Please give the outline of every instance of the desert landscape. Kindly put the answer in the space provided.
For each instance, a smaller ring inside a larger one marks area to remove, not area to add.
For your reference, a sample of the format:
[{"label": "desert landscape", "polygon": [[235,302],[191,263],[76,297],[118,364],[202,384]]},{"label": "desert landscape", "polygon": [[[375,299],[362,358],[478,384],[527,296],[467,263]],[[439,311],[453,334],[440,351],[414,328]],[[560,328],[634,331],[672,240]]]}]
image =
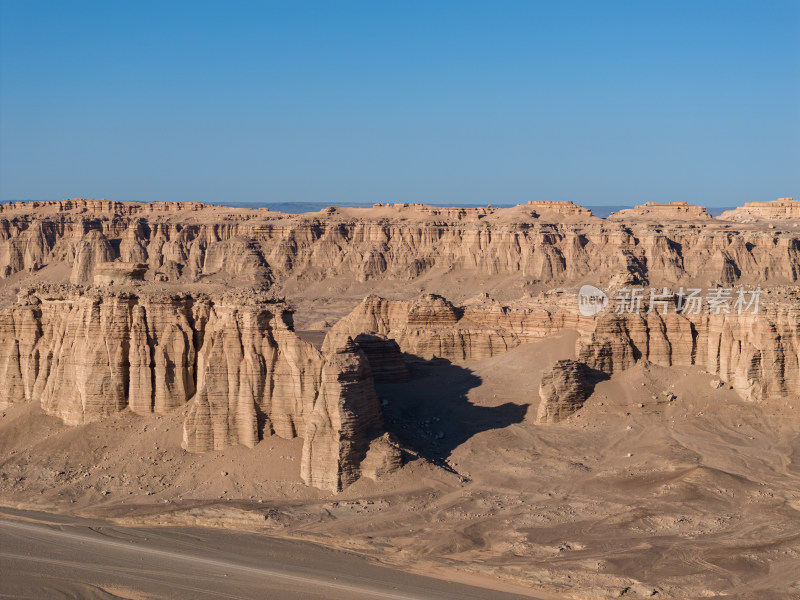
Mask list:
[{"label": "desert landscape", "polygon": [[[601,219],[572,201],[531,201],[511,208],[434,206],[415,203],[379,203],[370,208],[335,207],[299,214],[189,202],[142,203],[79,199],[0,204],[0,438],[1,592],[7,597],[178,598],[197,593],[171,582],[128,579],[118,565],[101,573],[69,568],[68,554],[98,543],[92,531],[120,540],[159,539],[155,552],[208,548],[206,560],[229,561],[236,547],[341,565],[342,580],[368,569],[400,590],[386,597],[362,583],[318,583],[294,591],[261,589],[262,597],[798,598],[800,584],[800,203],[790,198],[748,203],[714,218],[700,205],[648,202]],[[260,577],[213,563],[222,577],[239,578],[240,592],[221,597],[254,597]],[[35,539],[68,553],[30,563]],[[605,299],[587,311],[586,288]],[[241,558],[256,569],[281,562]],[[40,577],[38,593],[23,584]]]}]

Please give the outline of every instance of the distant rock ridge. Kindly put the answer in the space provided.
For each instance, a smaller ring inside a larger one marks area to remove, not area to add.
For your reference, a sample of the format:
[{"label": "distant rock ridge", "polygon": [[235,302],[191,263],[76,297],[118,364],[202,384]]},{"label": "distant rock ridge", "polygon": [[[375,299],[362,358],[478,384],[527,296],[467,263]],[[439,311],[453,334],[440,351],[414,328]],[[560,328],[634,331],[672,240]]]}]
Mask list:
[{"label": "distant rock ridge", "polygon": [[710,215],[705,207],[698,206],[679,201],[666,204],[662,204],[654,202],[650,202],[628,209],[621,210],[611,215],[608,219],[613,220],[628,218],[645,218],[673,220],[675,219],[682,220],[698,220],[711,219]]},{"label": "distant rock ridge", "polygon": [[540,201],[507,209],[472,208],[456,209],[411,205],[407,208],[335,209],[331,212],[290,215],[250,209],[227,209],[194,203],[120,203],[98,200],[70,200],[57,203],[18,203],[3,205],[0,214],[0,278],[57,264],[67,265],[74,283],[91,284],[97,266],[112,261],[147,264],[145,279],[186,283],[215,277],[242,278],[265,285],[281,286],[330,281],[350,287],[367,283],[406,282],[447,277],[480,282],[498,278],[521,289],[532,286],[556,287],[577,284],[592,276],[596,285],[623,274],[654,284],[702,282],[783,285],[800,281],[800,232],[774,231],[754,225],[737,226],[702,215],[684,214],[690,205],[645,205],[644,210],[657,215],[665,210],[673,216],[662,221],[632,213],[605,220],[589,216],[577,204]]},{"label": "distant rock ridge", "polygon": [[800,202],[790,197],[780,198],[774,201],[762,202],[747,202],[744,206],[731,210],[723,212],[718,218],[722,220],[732,221],[742,223],[750,223],[762,220],[795,220],[800,221]]},{"label": "distant rock ridge", "polygon": [[[325,356],[293,333],[290,309],[268,295],[242,291],[216,295],[137,293],[67,286],[44,286],[24,291],[13,306],[0,311],[0,408],[16,402],[38,400],[46,412],[73,426],[98,420],[128,409],[140,415],[165,414],[186,406],[183,448],[196,453],[238,444],[252,447],[262,438],[275,434],[283,438],[303,437],[307,483],[335,491],[355,481],[372,439],[382,434],[382,418],[366,356],[351,342]],[[373,464],[370,472],[383,472]]]},{"label": "distant rock ridge", "polygon": [[205,209],[211,206],[198,202],[171,201],[146,203],[138,202],[123,202],[100,199],[74,198],[57,201],[42,201],[12,202],[0,205],[0,215],[4,212],[25,211],[32,210],[43,211],[52,210],[58,212],[82,212],[94,214],[115,215],[126,215],[156,213],[166,213],[184,211],[196,211]]}]

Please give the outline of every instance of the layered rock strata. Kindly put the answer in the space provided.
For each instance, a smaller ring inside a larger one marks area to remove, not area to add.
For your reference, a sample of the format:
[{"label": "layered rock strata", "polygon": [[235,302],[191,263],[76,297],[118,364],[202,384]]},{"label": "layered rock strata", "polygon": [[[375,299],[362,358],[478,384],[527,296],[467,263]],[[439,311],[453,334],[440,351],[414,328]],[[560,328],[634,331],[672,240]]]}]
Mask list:
[{"label": "layered rock strata", "polygon": [[545,371],[542,375],[539,391],[540,401],[537,414],[537,423],[556,423],[562,421],[581,408],[593,389],[593,372],[586,364],[573,360],[565,359],[558,361],[550,368]]},{"label": "layered rock strata", "polygon": [[410,379],[410,373],[406,364],[399,346],[395,340],[374,335],[361,334],[356,336],[354,341],[357,347],[362,350],[368,361],[373,378],[377,382],[393,382],[404,381]]},{"label": "layered rock strata", "polygon": [[354,311],[331,328],[323,344],[323,349],[330,349],[343,343],[346,338],[366,335],[396,341],[402,352],[424,359],[436,357],[458,360],[480,359],[502,354],[523,343],[538,340],[565,328],[583,330],[592,323],[574,311],[562,309],[550,302],[538,304],[532,301],[526,307],[512,308],[486,298],[457,307],[441,296],[426,293],[413,301],[392,301],[373,295],[367,296]]},{"label": "layered rock strata", "polygon": [[575,329],[581,334],[576,349],[577,359],[594,370],[608,374],[618,373],[644,359],[662,366],[698,366],[728,382],[745,399],[761,402],[778,400],[800,395],[800,292],[794,289],[767,290],[757,314],[747,311],[710,313],[706,311],[678,313],[674,302],[649,312],[617,312],[612,308],[593,317],[581,316],[577,310],[577,297],[567,295],[528,301],[524,307],[509,307],[487,300],[455,306],[440,296],[424,295],[414,301],[391,301],[373,295],[368,297],[351,313],[330,329],[322,349],[334,347],[344,339],[361,334],[395,340],[404,353],[422,358],[441,357],[456,361],[499,355],[523,343],[539,340],[563,329]]},{"label": "layered rock strata", "polygon": [[[64,286],[46,286],[21,293],[16,305],[0,311],[0,407],[26,400],[38,400],[46,412],[74,425],[95,421],[127,409],[142,415],[167,413],[186,406],[182,447],[195,453],[239,444],[252,448],[263,436],[304,437],[304,479],[313,485],[336,491],[356,480],[372,439],[382,434],[382,417],[367,359],[352,342],[325,357],[311,345],[299,339],[292,330],[291,310],[265,294],[231,293],[215,297],[193,294],[162,294]],[[387,459],[370,468],[369,473],[383,472],[380,464],[396,465]]]},{"label": "layered rock strata", "polygon": [[[667,226],[644,219],[598,219],[576,205],[552,203],[523,205],[513,208],[448,209],[418,205],[336,210],[294,216],[262,210],[225,208],[183,203],[140,204],[92,200],[72,200],[55,203],[19,203],[4,205],[0,214],[0,278],[62,262],[72,268],[72,282],[90,284],[96,265],[115,260],[148,264],[148,277],[191,282],[211,276],[238,277],[268,285],[339,279],[350,285],[367,282],[406,282],[433,276],[466,277],[476,280],[498,277],[520,286],[548,285],[552,287],[582,283],[587,278],[600,285],[621,274],[657,285],[701,280],[705,283],[790,284],[800,280],[800,241],[797,232],[778,232],[753,225],[733,229],[731,224],[687,213],[683,222],[673,218]],[[672,203],[665,211],[684,214],[683,207]]]},{"label": "layered rock strata", "polygon": [[[363,352],[348,338],[344,344],[331,352],[322,371],[320,390],[305,431],[301,473],[301,477],[307,484],[324,489],[339,490],[354,482],[361,474],[360,466],[367,454],[370,438],[379,436],[382,432],[383,424],[379,401],[376,394],[369,364]],[[377,471],[373,468],[371,475],[375,476]],[[329,468],[334,464],[338,465],[336,469]]]},{"label": "layered rock strata", "polygon": [[606,313],[598,316],[594,331],[578,340],[577,358],[595,369],[611,374],[633,366],[638,360],[646,360],[662,366],[699,366],[728,383],[745,399],[758,402],[775,401],[800,396],[800,297],[796,290],[767,299],[758,314],[719,313],[679,314],[670,311],[665,315],[656,310],[647,314],[624,314]]},{"label": "layered rock strata", "polygon": [[624,209],[611,215],[610,219],[634,219],[681,220],[705,220],[711,218],[706,208],[679,201],[665,204],[650,202],[628,209]]},{"label": "layered rock strata", "polygon": [[767,202],[747,202],[744,206],[724,212],[720,215],[719,219],[743,223],[754,222],[760,220],[800,220],[800,202],[788,197]]}]

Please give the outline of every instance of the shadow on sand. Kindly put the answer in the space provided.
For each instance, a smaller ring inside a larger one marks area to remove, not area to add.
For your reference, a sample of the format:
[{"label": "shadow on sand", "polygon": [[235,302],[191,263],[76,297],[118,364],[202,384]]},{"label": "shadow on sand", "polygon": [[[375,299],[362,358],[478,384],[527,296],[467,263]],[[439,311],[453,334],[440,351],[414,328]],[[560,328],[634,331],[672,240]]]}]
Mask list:
[{"label": "shadow on sand", "polygon": [[376,389],[383,402],[383,410],[386,430],[392,433],[412,452],[454,473],[446,460],[456,448],[478,433],[495,429],[501,429],[524,420],[529,406],[509,402],[495,406],[481,406],[471,403],[467,395],[469,391],[481,385],[482,379],[467,368],[452,364],[444,359],[423,360],[412,356],[406,356],[406,361],[411,372],[411,381],[376,384]]}]

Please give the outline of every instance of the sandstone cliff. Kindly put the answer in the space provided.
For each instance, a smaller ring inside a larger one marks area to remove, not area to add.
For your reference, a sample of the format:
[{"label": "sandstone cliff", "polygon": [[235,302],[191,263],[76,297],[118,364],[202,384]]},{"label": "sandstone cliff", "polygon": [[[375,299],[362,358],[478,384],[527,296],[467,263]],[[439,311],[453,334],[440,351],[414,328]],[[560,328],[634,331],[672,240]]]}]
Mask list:
[{"label": "sandstone cliff", "polygon": [[[351,343],[325,357],[310,344],[300,340],[292,330],[290,309],[262,293],[230,293],[216,297],[196,294],[174,294],[65,286],[45,286],[23,292],[15,305],[0,311],[0,409],[15,401],[38,400],[46,412],[74,425],[95,421],[125,409],[144,415],[167,413],[187,406],[182,446],[193,453],[239,444],[252,447],[264,436],[305,437],[304,477],[310,484],[338,491],[357,479],[371,440],[382,433],[382,418],[366,356]],[[384,459],[372,460],[369,472],[374,476],[399,464],[382,448]]]},{"label": "sandstone cliff", "polygon": [[333,326],[326,337],[322,349],[327,350],[342,344],[344,339],[364,334],[395,340],[403,352],[422,358],[442,357],[452,360],[462,360],[486,358],[504,353],[520,344],[543,338],[564,328],[583,330],[592,322],[578,314],[576,310],[566,310],[551,302],[531,302],[516,308],[504,306],[488,298],[482,299],[457,307],[441,296],[426,294],[413,301],[390,301],[374,295],[369,296],[349,315]]},{"label": "sandstone cliff", "polygon": [[612,309],[592,317],[581,316],[577,310],[577,297],[568,294],[532,299],[517,307],[508,307],[487,299],[456,306],[439,296],[423,295],[415,301],[391,301],[373,295],[368,297],[351,313],[331,328],[322,349],[331,349],[347,338],[363,334],[396,341],[403,352],[422,358],[436,356],[458,361],[499,355],[523,343],[541,339],[563,329],[575,329],[581,334],[576,349],[577,359],[594,370],[608,374],[620,372],[643,360],[664,366],[698,366],[727,382],[745,399],[762,402],[797,396],[800,391],[800,293],[795,289],[768,290],[757,314],[690,312],[678,315],[674,302],[663,315],[663,309],[650,312],[617,313]]},{"label": "sandstone cliff", "polygon": [[633,366],[639,360],[646,360],[662,366],[680,366],[697,365],[729,384],[744,398],[753,401],[776,401],[800,395],[800,296],[796,290],[772,295],[758,314],[683,314],[652,312],[648,315],[606,313],[599,316],[594,331],[578,340],[578,358],[593,368],[611,374]]},{"label": "sandstone cliff", "polygon": [[767,202],[750,202],[741,207],[723,212],[718,219],[745,223],[749,223],[761,220],[789,220],[800,221],[800,201],[796,201],[789,197]]},{"label": "sandstone cliff", "polygon": [[706,220],[711,218],[705,207],[692,205],[685,202],[674,202],[667,204],[662,204],[654,202],[647,202],[644,204],[628,209],[621,210],[611,215],[608,219],[615,220],[623,219],[634,220],[640,219],[649,220]]},{"label": "sandstone cliff", "polygon": [[598,219],[581,207],[556,203],[529,204],[507,209],[449,209],[419,205],[380,206],[370,209],[334,209],[321,213],[289,215],[262,210],[232,209],[181,203],[144,204],[81,200],[54,203],[18,203],[3,206],[0,215],[0,278],[61,262],[71,267],[73,282],[90,282],[95,265],[111,260],[148,264],[148,277],[189,282],[215,277],[237,278],[266,285],[288,286],[308,282],[337,281],[346,288],[370,282],[442,281],[455,290],[466,277],[474,283],[500,278],[509,289],[571,285],[589,278],[600,285],[620,275],[656,285],[703,280],[704,284],[741,282],[747,284],[789,284],[800,280],[800,240],[797,232],[775,231],[756,225],[732,226],[677,204],[646,207],[649,214],[666,214],[665,225],[651,219]]},{"label": "sandstone cliff", "polygon": [[[322,380],[319,393],[304,434],[304,444],[301,468],[301,478],[309,485],[335,491],[347,486],[360,477],[360,465],[368,453],[370,438],[380,434],[383,426],[379,401],[375,392],[368,360],[349,337],[344,344],[331,352],[322,371]],[[329,467],[334,464],[339,466],[334,470]]]}]

